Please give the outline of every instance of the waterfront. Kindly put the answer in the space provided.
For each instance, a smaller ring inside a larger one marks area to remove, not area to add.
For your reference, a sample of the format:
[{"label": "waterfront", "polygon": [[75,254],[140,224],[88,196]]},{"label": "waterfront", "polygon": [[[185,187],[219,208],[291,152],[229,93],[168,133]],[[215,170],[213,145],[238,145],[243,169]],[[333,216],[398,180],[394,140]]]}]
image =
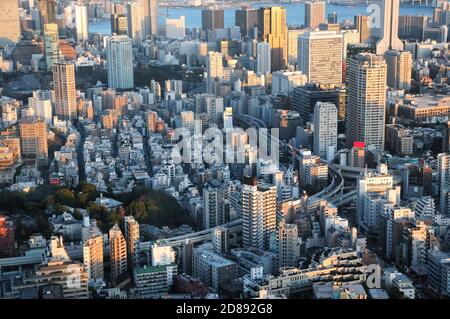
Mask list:
[{"label": "waterfront", "polygon": [[[201,27],[201,8],[193,7],[187,7],[185,8],[160,8],[160,23],[163,23],[163,19],[167,15],[171,18],[177,18],[184,15],[186,19],[186,28],[190,28]],[[367,15],[367,5],[356,5],[352,6],[328,4],[327,7],[327,13],[337,12],[339,22],[343,22],[347,20],[353,21],[354,15]],[[287,17],[287,24],[291,26],[298,26],[304,23],[304,3],[293,3],[291,4],[283,4],[282,6],[286,7]],[[423,15],[432,16],[432,8],[423,6],[404,6],[400,8],[400,15]],[[104,34],[111,34],[110,22],[107,20],[89,23],[89,31],[92,33],[96,32]],[[234,12],[240,6],[226,8],[224,14],[224,23],[226,27],[233,26],[235,21]],[[265,3],[260,4],[254,4],[253,7],[258,8],[272,5]]]}]

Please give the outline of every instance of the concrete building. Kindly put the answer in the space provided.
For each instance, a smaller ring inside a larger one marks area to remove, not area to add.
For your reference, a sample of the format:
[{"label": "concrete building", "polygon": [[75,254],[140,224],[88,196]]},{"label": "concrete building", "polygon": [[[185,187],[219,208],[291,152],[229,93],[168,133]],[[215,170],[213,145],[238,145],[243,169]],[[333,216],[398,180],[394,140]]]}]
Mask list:
[{"label": "concrete building", "polygon": [[203,9],[202,12],[202,30],[205,31],[212,31],[218,29],[223,29],[224,27],[224,13],[223,9]]},{"label": "concrete building", "polygon": [[315,0],[311,1],[306,1],[305,4],[305,27],[310,28],[318,28],[320,24],[325,23],[326,23],[326,5],[324,1],[318,1]]},{"label": "concrete building", "polygon": [[254,38],[258,35],[254,33],[254,29],[257,28],[258,22],[258,13],[257,9],[250,8],[246,7],[240,7],[242,8],[235,11],[235,26],[238,26],[243,37],[248,36]]},{"label": "concrete building", "polygon": [[146,38],[152,36],[157,36],[158,34],[158,0],[143,0],[143,37]]},{"label": "concrete building", "polygon": [[302,86],[306,84],[307,80],[307,76],[299,71],[288,72],[288,71],[283,72],[283,71],[272,72],[272,95],[276,96],[279,95],[289,96],[296,86],[297,87]]},{"label": "concrete building", "polygon": [[386,64],[382,57],[369,53],[360,53],[354,58],[350,58],[347,71],[348,86],[347,91],[346,120],[346,135],[347,147],[351,148],[354,142],[358,141],[365,142],[366,146],[371,146],[380,151],[384,150],[385,126],[386,90]]},{"label": "concrete building", "polygon": [[138,263],[139,254],[138,245],[140,241],[140,233],[139,224],[133,216],[125,216],[124,221],[124,225],[125,237],[127,245],[128,251],[128,259],[132,267]]},{"label": "concrete building", "polygon": [[38,160],[46,160],[48,157],[47,127],[47,125],[43,119],[26,118],[22,120],[19,125],[20,127],[20,136],[22,155],[35,157]]},{"label": "concrete building", "polygon": [[127,244],[122,232],[116,223],[109,231],[110,256],[111,277],[112,281],[116,281],[119,277],[127,272]]},{"label": "concrete building", "polygon": [[150,266],[136,267],[133,272],[134,276],[133,275],[135,286],[135,294],[137,298],[159,298],[163,295],[167,294],[169,290],[173,283],[173,281],[177,274],[177,266],[178,265],[174,264],[169,266]]},{"label": "concrete building", "polygon": [[93,236],[84,241],[83,246],[83,260],[84,266],[88,276],[90,282],[92,283],[96,281],[103,281],[104,277],[104,263],[103,240],[103,234],[98,234],[95,236]]},{"label": "concrete building", "polygon": [[129,89],[134,87],[133,62],[132,44],[130,38],[124,34],[119,36],[112,35],[106,39],[108,85],[110,88],[121,89]]},{"label": "concrete building", "polygon": [[76,38],[79,43],[83,42],[88,40],[89,31],[88,30],[89,23],[88,19],[87,6],[83,5],[75,5],[75,20]]},{"label": "concrete building", "polygon": [[266,75],[271,73],[271,49],[269,43],[265,42],[258,42],[256,52],[257,50],[256,57],[256,73],[259,75]]},{"label": "concrete building", "polygon": [[243,244],[244,248],[252,248],[264,250],[269,248],[270,238],[271,234],[276,232],[276,204],[277,190],[275,186],[271,186],[266,184],[262,185],[257,185],[256,178],[247,178],[242,188],[242,204]]},{"label": "concrete building", "polygon": [[142,16],[143,14],[143,7],[142,2],[133,2],[127,4],[127,15],[128,31],[128,35],[132,40],[134,46],[139,46],[143,38],[143,28],[142,24],[143,20]]},{"label": "concrete building", "polygon": [[308,78],[308,82],[313,83],[340,86],[342,82],[342,35],[332,31],[309,31],[311,32],[306,32],[298,37],[298,51],[299,53],[297,65],[298,70],[302,71]]},{"label": "concrete building", "polygon": [[17,43],[21,40],[21,31],[19,13],[19,8],[18,1],[12,0],[4,0],[0,2],[0,12],[2,13],[0,16],[0,43],[7,43],[5,44]]},{"label": "concrete building", "polygon": [[71,120],[76,118],[77,114],[76,89],[75,84],[75,65],[70,63],[58,63],[53,65],[53,80],[55,95],[55,115],[61,120]]},{"label": "concrete building", "polygon": [[383,55],[388,50],[403,50],[404,46],[402,42],[398,37],[398,25],[400,0],[383,0],[381,3],[381,24],[380,35],[379,39],[376,44],[376,55]]},{"label": "concrete building", "polygon": [[185,16],[181,16],[177,19],[172,19],[166,18],[165,24],[166,30],[166,37],[180,40],[184,39],[185,35]]},{"label": "concrete building", "polygon": [[395,89],[402,90],[410,90],[411,86],[411,79],[412,65],[413,61],[411,52],[407,51],[387,50],[384,55],[387,67],[387,83],[388,87]]},{"label": "concrete building", "polygon": [[314,111],[314,118],[313,122],[314,128],[314,149],[313,147],[314,154],[326,159],[331,160],[334,158],[334,154],[337,150],[337,128],[338,112],[336,107],[334,104],[325,102],[317,102]]}]

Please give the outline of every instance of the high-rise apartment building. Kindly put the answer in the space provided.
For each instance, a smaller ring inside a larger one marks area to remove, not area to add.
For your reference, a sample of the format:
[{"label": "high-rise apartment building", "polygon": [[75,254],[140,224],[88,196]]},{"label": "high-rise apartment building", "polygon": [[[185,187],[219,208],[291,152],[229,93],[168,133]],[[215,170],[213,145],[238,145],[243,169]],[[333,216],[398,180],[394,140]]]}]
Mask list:
[{"label": "high-rise apartment building", "polygon": [[60,56],[59,36],[58,33],[58,25],[53,23],[51,24],[45,24],[43,27],[44,49],[44,54],[46,65],[47,70],[52,70],[54,65],[59,62]]},{"label": "high-rise apartment building", "polygon": [[411,87],[412,65],[413,62],[412,53],[408,51],[387,50],[384,55],[387,67],[387,83],[388,87],[395,89],[405,90],[409,90]]},{"label": "high-rise apartment building", "polygon": [[139,253],[138,245],[140,240],[140,233],[139,224],[133,216],[127,216],[124,218],[124,222],[125,238],[127,243],[128,253],[128,259],[133,267],[138,263]]},{"label": "high-rise apartment building", "polygon": [[114,281],[120,276],[127,272],[127,246],[125,238],[122,232],[116,223],[109,231],[110,255],[111,279]]},{"label": "high-rise apartment building", "polygon": [[158,34],[158,0],[143,0],[143,32],[144,38],[154,35],[155,36],[159,35]]},{"label": "high-rise apartment building", "polygon": [[222,9],[203,9],[202,12],[202,30],[204,31],[208,31],[208,30],[212,31],[216,29],[223,29],[224,27],[224,10]]},{"label": "high-rise apartment building", "polygon": [[256,73],[259,75],[263,75],[270,74],[271,72],[271,49],[269,43],[265,42],[258,42],[256,52],[257,50],[256,57]]},{"label": "high-rise apartment building", "polygon": [[388,50],[403,50],[404,46],[402,42],[398,37],[398,30],[399,8],[399,4],[400,0],[382,0],[381,5],[381,22],[380,37],[376,44],[376,54],[382,55]]},{"label": "high-rise apartment building", "polygon": [[298,263],[300,258],[300,243],[301,239],[299,239],[298,234],[298,228],[296,224],[287,224],[283,219],[278,225],[277,243],[278,259],[278,267],[298,267]]},{"label": "high-rise apartment building", "polygon": [[103,280],[104,276],[104,264],[103,241],[103,234],[98,234],[90,237],[83,242],[83,262],[90,281],[93,282],[99,280]]},{"label": "high-rise apartment building", "polygon": [[306,1],[305,4],[305,27],[310,28],[318,28],[320,24],[325,23],[326,23],[326,5],[324,1],[318,1],[312,0],[314,1]]},{"label": "high-rise apartment building", "polygon": [[243,233],[243,246],[246,248],[252,248],[264,250],[269,248],[271,234],[276,232],[276,204],[277,190],[276,186],[272,186],[267,184],[257,185],[256,178],[254,177],[246,177],[242,189],[242,211]]},{"label": "high-rise apartment building", "polygon": [[298,59],[297,68],[307,75],[309,83],[326,84],[340,86],[342,82],[342,35],[332,31],[311,31],[300,35],[298,39],[298,51],[299,55]]},{"label": "high-rise apartment building", "polygon": [[346,138],[348,147],[351,148],[354,142],[358,141],[365,142],[366,146],[370,146],[381,151],[384,149],[386,94],[386,64],[383,57],[368,53],[360,53],[354,58],[349,59],[347,70],[348,85],[347,90],[346,121]]},{"label": "high-rise apartment building", "polygon": [[129,89],[134,87],[133,62],[132,44],[130,38],[125,35],[112,35],[106,39],[108,85],[110,88],[121,89]]},{"label": "high-rise apartment building", "polygon": [[48,158],[47,128],[47,124],[46,124],[44,119],[25,118],[21,120],[20,125],[20,135],[22,154],[24,155],[33,156],[37,159],[42,159],[44,160]]},{"label": "high-rise apartment building", "polygon": [[71,63],[58,63],[53,66],[53,80],[55,95],[55,114],[59,119],[64,120],[71,120],[77,117],[77,112],[75,79],[75,65]]},{"label": "high-rise apartment building", "polygon": [[20,41],[21,35],[21,31],[19,15],[19,10],[18,1],[14,0],[2,0],[0,3],[0,43],[16,43]]},{"label": "high-rise apartment building", "polygon": [[317,102],[314,111],[314,136],[313,134],[314,146],[313,151],[315,155],[332,160],[337,149],[337,128],[338,112],[337,108],[334,104],[325,102]]}]

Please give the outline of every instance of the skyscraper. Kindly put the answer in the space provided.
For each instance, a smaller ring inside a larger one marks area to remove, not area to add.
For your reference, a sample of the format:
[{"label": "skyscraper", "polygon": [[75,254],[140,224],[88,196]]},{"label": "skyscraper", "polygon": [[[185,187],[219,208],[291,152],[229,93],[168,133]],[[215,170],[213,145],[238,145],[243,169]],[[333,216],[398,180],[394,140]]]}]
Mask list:
[{"label": "skyscraper", "polygon": [[381,23],[380,38],[377,42],[376,47],[376,54],[382,55],[388,50],[403,50],[404,47],[402,41],[398,37],[398,30],[399,8],[399,0],[383,0],[381,10]]},{"label": "skyscraper", "polygon": [[54,65],[59,62],[60,53],[59,40],[58,32],[58,28],[57,24],[51,23],[53,24],[46,24],[43,26],[44,38],[44,53],[46,65],[47,70],[52,70]]},{"label": "skyscraper", "polygon": [[411,81],[412,63],[413,61],[411,52],[407,51],[389,50],[385,52],[384,56],[387,66],[387,85],[391,88],[398,89],[402,89],[409,90],[411,87]]},{"label": "skyscraper", "polygon": [[185,16],[181,16],[177,19],[171,19],[167,18],[166,21],[166,37],[181,40],[183,40],[185,36]]},{"label": "skyscraper", "polygon": [[39,0],[39,6],[38,6],[40,13],[40,23],[42,29],[44,25],[44,24],[51,23],[56,23],[56,1],[54,0]]},{"label": "skyscraper", "polygon": [[253,38],[258,35],[253,34],[253,30],[258,27],[258,13],[257,9],[250,8],[246,7],[241,7],[243,8],[235,10],[235,26],[239,26],[242,36],[249,36]]},{"label": "skyscraper", "polygon": [[157,0],[143,0],[143,31],[144,37],[148,37],[153,35],[157,36],[158,34],[158,7]]},{"label": "skyscraper", "polygon": [[0,43],[16,43],[20,41],[21,35],[21,29],[20,25],[19,12],[18,1],[14,0],[2,0],[0,3]]},{"label": "skyscraper", "polygon": [[77,110],[76,97],[75,74],[75,65],[71,63],[56,63],[53,67],[53,79],[55,95],[55,115],[61,120],[70,120],[75,118]]},{"label": "skyscraper", "polygon": [[386,92],[386,64],[382,57],[369,53],[361,53],[350,59],[347,69],[348,89],[347,94],[346,117],[346,133],[347,147],[351,148],[354,142],[359,141],[364,142],[368,146],[372,146],[381,151],[384,149]]},{"label": "skyscraper", "polygon": [[369,16],[361,16],[359,15],[354,17],[354,25],[360,36],[360,43],[366,42],[369,39],[370,35]]},{"label": "skyscraper", "polygon": [[269,43],[271,50],[271,68],[273,72],[279,70],[287,64],[287,40],[286,11],[284,7],[274,6],[275,7],[259,8],[258,13],[258,32],[259,40],[265,42]]},{"label": "skyscraper", "polygon": [[203,9],[202,12],[202,30],[206,31],[209,30],[221,29],[224,28],[224,10],[222,9]]},{"label": "skyscraper", "polygon": [[22,154],[26,156],[33,156],[37,159],[48,159],[47,126],[44,119],[25,118],[21,120],[20,125],[20,140],[21,142]]},{"label": "skyscraper", "polygon": [[122,89],[129,89],[134,87],[133,62],[132,44],[130,38],[125,35],[112,35],[106,39],[108,81],[109,88]]},{"label": "skyscraper", "polygon": [[317,1],[313,0],[315,1],[306,1],[305,4],[305,27],[310,28],[318,28],[321,23],[326,23],[326,16],[325,18],[326,11],[326,7],[325,2],[321,1]]},{"label": "skyscraper", "polygon": [[439,210],[441,214],[446,215],[450,215],[450,153],[445,153],[438,154],[438,159],[439,193]]},{"label": "skyscraper", "polygon": [[110,255],[111,279],[114,281],[121,275],[127,272],[127,244],[122,232],[116,223],[109,231]]},{"label": "skyscraper", "polygon": [[127,35],[128,33],[128,26],[127,15],[123,14],[111,14],[111,32],[112,34],[121,35]]},{"label": "skyscraper", "polygon": [[138,46],[143,39],[142,26],[142,13],[143,7],[141,2],[127,3],[127,15],[128,31],[128,35],[132,40],[134,46]]},{"label": "skyscraper", "polygon": [[298,63],[297,68],[303,72],[308,78],[308,82],[322,84],[341,85],[342,81],[342,35],[331,31],[311,31],[300,35],[298,39]]},{"label": "skyscraper", "polygon": [[337,107],[333,103],[329,103],[317,102],[314,111],[314,133],[313,137],[314,141],[314,146],[313,151],[315,155],[319,155],[320,157],[329,159],[327,155],[334,155],[334,153],[337,149],[337,126],[338,114]]},{"label": "skyscraper", "polygon": [[257,47],[256,62],[257,60],[256,70],[257,74],[261,75],[265,75],[269,73],[271,73],[271,51],[269,43],[265,42],[258,42]]},{"label": "skyscraper", "polygon": [[87,6],[83,5],[76,5],[75,8],[75,19],[76,37],[78,42],[83,42],[88,40],[88,28],[89,24],[87,10]]},{"label": "skyscraper", "polygon": [[276,186],[272,186],[265,184],[257,186],[256,177],[246,177],[242,189],[242,204],[243,244],[244,248],[253,248],[263,250],[269,248],[271,234],[276,232],[276,203],[277,191]]}]

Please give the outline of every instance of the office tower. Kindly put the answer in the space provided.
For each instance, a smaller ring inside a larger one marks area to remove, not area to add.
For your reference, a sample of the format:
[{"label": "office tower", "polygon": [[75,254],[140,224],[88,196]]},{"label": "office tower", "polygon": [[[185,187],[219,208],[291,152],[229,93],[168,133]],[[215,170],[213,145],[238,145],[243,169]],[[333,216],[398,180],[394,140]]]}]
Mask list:
[{"label": "office tower", "polygon": [[202,12],[202,30],[204,31],[208,31],[208,30],[212,31],[216,29],[223,29],[224,27],[224,10],[222,9],[203,9]]},{"label": "office tower", "polygon": [[298,236],[298,228],[296,224],[287,224],[283,219],[278,225],[277,243],[278,261],[278,267],[298,267],[298,263],[300,258],[300,244],[301,240]]},{"label": "office tower", "polygon": [[177,19],[172,19],[166,18],[166,37],[181,40],[183,40],[185,36],[185,16],[181,16]]},{"label": "office tower", "polygon": [[144,38],[151,36],[157,36],[158,34],[158,5],[157,0],[143,0],[143,32]]},{"label": "office tower", "polygon": [[242,37],[248,36],[254,39],[258,34],[254,34],[254,30],[258,25],[258,13],[257,9],[250,8],[246,7],[241,7],[243,8],[235,10],[235,26],[239,26]]},{"label": "office tower", "polygon": [[277,191],[276,186],[271,186],[266,184],[258,185],[255,177],[245,177],[244,184],[242,187],[242,210],[243,244],[244,248],[253,248],[263,250],[267,250],[269,247],[271,234],[276,233],[276,203]]},{"label": "office tower", "polygon": [[333,13],[328,14],[327,18],[327,22],[330,24],[338,24],[338,16],[336,12],[331,12]]},{"label": "office tower", "polygon": [[21,120],[20,125],[20,131],[21,151],[22,155],[28,156],[32,156],[39,160],[46,160],[48,157],[47,130],[47,125],[43,119],[26,118]]},{"label": "office tower", "polygon": [[354,25],[360,36],[359,42],[362,43],[366,42],[369,38],[371,34],[371,29],[369,24],[369,20],[370,16],[355,16],[354,19]]},{"label": "office tower", "polygon": [[380,37],[376,44],[376,55],[382,55],[388,50],[403,50],[403,45],[402,41],[398,37],[398,28],[399,6],[399,0],[382,0],[381,13],[381,22]]},{"label": "office tower", "polygon": [[219,81],[223,80],[223,71],[224,73],[223,64],[223,57],[221,53],[220,52],[210,51],[208,54],[206,62],[207,70],[207,92],[212,93],[210,92],[214,92],[214,82]]},{"label": "office tower", "polygon": [[342,35],[336,33],[331,31],[311,31],[299,36],[298,41],[298,52],[299,54],[297,68],[305,74],[308,78],[308,82],[312,83],[333,85],[340,86],[342,82]]},{"label": "office tower", "polygon": [[369,53],[360,53],[354,58],[349,59],[347,70],[347,80],[348,84],[347,89],[346,122],[346,134],[347,146],[350,148],[355,141],[361,141],[379,151],[383,151],[384,147],[385,118],[386,96],[386,64],[382,57]]},{"label": "office tower", "polygon": [[410,51],[387,50],[384,55],[387,67],[387,83],[388,87],[395,89],[405,90],[409,90],[411,87],[412,62],[413,64],[412,55]]},{"label": "office tower", "polygon": [[258,36],[260,41],[269,43],[271,50],[271,67],[272,71],[277,71],[284,67],[287,63],[287,40],[286,11],[284,7],[277,7],[261,8],[258,11]]},{"label": "office tower", "polygon": [[86,239],[83,243],[83,262],[90,282],[94,282],[99,280],[103,280],[104,276],[104,264],[103,255],[104,257],[103,248],[103,235],[100,233]]},{"label": "office tower", "polygon": [[288,63],[292,65],[296,65],[297,64],[298,56],[298,36],[308,31],[306,30],[308,29],[288,29]]},{"label": "office tower", "polygon": [[139,249],[140,233],[139,224],[133,216],[124,216],[124,225],[125,237],[127,245],[128,251],[128,259],[132,267],[138,264],[139,260]]},{"label": "office tower", "polygon": [[44,46],[44,53],[46,65],[47,70],[52,70],[54,65],[59,62],[60,54],[58,28],[57,24],[46,24],[43,26]]},{"label": "office tower", "polygon": [[233,108],[231,107],[225,107],[223,115],[223,128],[226,130],[232,129],[233,127]]},{"label": "office tower", "polygon": [[123,14],[111,14],[110,21],[111,19],[111,32],[112,34],[121,35],[128,35],[128,26],[127,15]]},{"label": "office tower", "polygon": [[338,112],[336,107],[334,104],[325,102],[317,102],[314,111],[314,133],[313,137],[314,141],[314,149],[313,147],[314,154],[331,161],[334,157],[334,154],[337,150],[337,128]]},{"label": "office tower", "polygon": [[276,96],[279,95],[290,96],[290,93],[297,87],[305,85],[307,82],[307,77],[303,73],[299,71],[287,72],[277,71],[272,74],[272,95]]},{"label": "office tower", "polygon": [[219,122],[222,118],[222,116],[224,108],[224,100],[222,97],[216,96],[212,94],[206,94],[204,97],[204,106],[210,122],[211,123],[219,124]]},{"label": "office tower", "polygon": [[71,63],[58,63],[53,65],[53,80],[55,95],[55,115],[61,120],[71,120],[77,117],[77,111],[75,79],[75,65]]},{"label": "office tower", "polygon": [[83,5],[76,5],[75,8],[75,19],[76,37],[78,42],[83,42],[88,40],[88,28],[89,24],[87,11],[87,7]]},{"label": "office tower", "polygon": [[125,35],[112,35],[106,39],[107,62],[108,84],[109,88],[122,89],[129,89],[134,87],[133,64],[132,44],[130,38]]},{"label": "office tower", "polygon": [[304,123],[312,121],[312,116],[314,113],[314,109],[317,102],[328,102],[332,103],[338,107],[338,119],[342,121],[345,117],[346,99],[345,89],[327,85],[320,85],[310,83],[303,86],[294,88],[292,98],[292,108],[300,113],[300,115]]},{"label": "office tower", "polygon": [[128,35],[132,40],[134,46],[139,46],[143,38],[142,20],[143,20],[142,16],[143,12],[142,13],[143,7],[141,2],[136,2],[132,3],[127,3],[127,15],[128,31]]},{"label": "office tower", "polygon": [[427,26],[427,22],[428,16],[400,16],[398,24],[398,35],[400,39],[409,40],[416,40],[420,42],[424,40],[424,32]]},{"label": "office tower", "polygon": [[56,0],[39,0],[39,6],[38,6],[40,13],[40,23],[42,29],[45,24],[52,23],[50,24],[56,23]]},{"label": "office tower", "polygon": [[441,25],[439,29],[439,35],[438,42],[442,43],[447,42],[448,38],[448,26],[444,25]]},{"label": "office tower", "polygon": [[257,60],[256,67],[256,73],[259,75],[263,75],[270,74],[271,72],[271,51],[269,43],[265,42],[258,42],[257,46],[257,50],[256,59]]},{"label": "office tower", "polygon": [[321,23],[326,23],[326,17],[325,19],[326,10],[326,6],[325,2],[321,1],[306,1],[305,4],[305,27],[310,28],[318,28]]},{"label": "office tower", "polygon": [[114,282],[118,277],[127,272],[127,244],[122,232],[116,223],[109,231],[110,255],[111,278]]},{"label": "office tower", "polygon": [[2,0],[0,3],[0,43],[19,43],[21,36],[21,31],[19,15],[19,9],[17,0]]}]

